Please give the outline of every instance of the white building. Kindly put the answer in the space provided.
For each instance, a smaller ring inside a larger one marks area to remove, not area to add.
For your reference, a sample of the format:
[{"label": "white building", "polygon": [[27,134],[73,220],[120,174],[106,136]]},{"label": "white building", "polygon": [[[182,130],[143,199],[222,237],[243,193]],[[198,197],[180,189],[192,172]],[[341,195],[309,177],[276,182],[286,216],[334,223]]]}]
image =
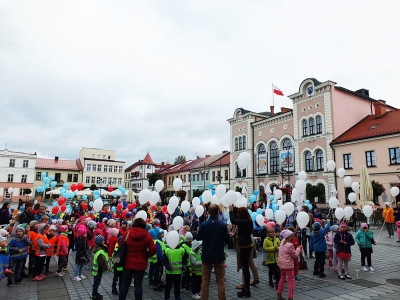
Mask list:
[{"label": "white building", "polygon": [[82,177],[82,182],[87,188],[94,184],[99,187],[106,187],[111,184],[114,188],[123,185],[125,162],[116,160],[116,150],[108,150],[93,148],[82,148],[79,154],[79,158],[83,168]]},{"label": "white building", "polygon": [[[36,153],[32,154],[12,151],[5,149],[0,151],[0,201],[6,200],[11,200],[14,202],[18,202],[19,197],[23,199],[24,189],[33,189],[35,167],[36,163]],[[12,196],[7,192],[10,187],[13,188]]]},{"label": "white building", "polygon": [[125,179],[124,187],[127,189],[131,189],[135,191],[140,191],[144,189],[149,189],[148,176],[155,172],[155,168],[156,166],[148,152],[144,159],[137,162],[133,164],[125,170]]}]

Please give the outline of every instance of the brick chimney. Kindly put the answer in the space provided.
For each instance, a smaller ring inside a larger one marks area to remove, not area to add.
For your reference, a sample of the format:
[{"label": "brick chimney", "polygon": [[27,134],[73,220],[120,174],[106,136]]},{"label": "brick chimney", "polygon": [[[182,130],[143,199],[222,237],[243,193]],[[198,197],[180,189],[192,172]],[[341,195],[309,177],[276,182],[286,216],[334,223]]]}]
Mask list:
[{"label": "brick chimney", "polygon": [[58,156],[55,156],[55,161],[58,162],[59,158]]},{"label": "brick chimney", "polygon": [[270,115],[271,117],[274,116],[274,106],[270,106]]},{"label": "brick chimney", "polygon": [[290,108],[282,107],[281,106],[281,111],[282,113],[289,112],[291,109]]},{"label": "brick chimney", "polygon": [[374,103],[375,118],[376,117],[380,117],[384,114],[386,113],[386,107],[380,102],[378,101]]},{"label": "brick chimney", "polygon": [[205,155],[205,158],[210,158],[212,156],[210,155]]}]

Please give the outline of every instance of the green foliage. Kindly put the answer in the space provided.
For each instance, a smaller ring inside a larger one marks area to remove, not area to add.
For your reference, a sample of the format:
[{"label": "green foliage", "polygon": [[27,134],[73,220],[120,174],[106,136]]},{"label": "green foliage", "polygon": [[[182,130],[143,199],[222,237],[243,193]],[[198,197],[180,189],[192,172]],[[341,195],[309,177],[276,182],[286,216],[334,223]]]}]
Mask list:
[{"label": "green foliage", "polygon": [[31,194],[32,190],[28,188],[23,190],[24,195],[26,195]]},{"label": "green foliage", "polygon": [[194,190],[193,191],[193,197],[198,197],[202,195],[202,191],[201,191],[198,189]]},{"label": "green foliage", "polygon": [[154,186],[156,181],[162,179],[162,176],[160,174],[156,173],[153,173],[149,174],[148,178],[149,186]]},{"label": "green foliage", "polygon": [[179,190],[177,193],[177,195],[180,199],[182,201],[185,199],[187,192],[183,190]]},{"label": "green foliage", "polygon": [[235,192],[237,192],[241,193],[242,192],[242,188],[237,186],[235,189]]},{"label": "green foliage", "polygon": [[311,202],[313,202],[314,198],[320,196],[320,190],[318,186],[312,185],[307,185],[306,190],[306,194],[310,201]]},{"label": "green foliage", "polygon": [[90,187],[90,191],[91,190],[93,191],[97,189],[97,186],[94,184],[93,183]]},{"label": "green foliage", "polygon": [[381,196],[381,195],[385,190],[384,186],[380,183],[376,181],[372,180],[371,183],[373,191],[373,195],[376,197]]},{"label": "green foliage", "polygon": [[182,160],[186,160],[186,157],[183,155],[179,155],[179,156],[175,158],[174,164],[180,163]]}]

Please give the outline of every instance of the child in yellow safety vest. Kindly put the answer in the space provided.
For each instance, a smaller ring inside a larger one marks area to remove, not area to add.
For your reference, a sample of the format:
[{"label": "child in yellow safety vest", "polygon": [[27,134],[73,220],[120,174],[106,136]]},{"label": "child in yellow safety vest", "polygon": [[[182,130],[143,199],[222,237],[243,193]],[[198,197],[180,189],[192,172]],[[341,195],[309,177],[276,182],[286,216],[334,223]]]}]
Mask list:
[{"label": "child in yellow safety vest", "polygon": [[168,247],[165,249],[165,253],[163,259],[163,263],[166,268],[166,282],[164,294],[165,300],[170,299],[170,293],[173,283],[174,285],[174,292],[175,300],[181,300],[180,293],[181,292],[180,285],[183,266],[187,264],[188,257],[185,250],[182,246],[178,244],[176,248],[173,249]]},{"label": "child in yellow safety vest", "polygon": [[92,270],[92,275],[94,276],[92,294],[92,300],[100,300],[104,297],[98,293],[98,289],[100,285],[102,277],[103,272],[107,274],[108,268],[108,248],[105,244],[104,237],[98,234],[94,239],[96,245],[93,251],[94,252],[94,256]]},{"label": "child in yellow safety vest", "polygon": [[164,286],[161,280],[163,273],[163,266],[162,262],[164,253],[166,246],[162,240],[164,236],[164,231],[157,227],[150,230],[149,233],[153,239],[157,249],[157,253],[153,256],[148,259],[150,265],[149,270],[149,284],[154,286],[152,291],[163,291]]},{"label": "child in yellow safety vest", "polygon": [[[187,260],[187,265],[182,266],[184,267],[183,271],[181,283],[181,291],[190,291],[191,289],[191,284],[190,273],[191,275],[190,268],[190,259]],[[191,246],[192,246],[193,236],[190,232],[186,232],[182,244],[182,246],[185,250],[188,258],[192,251]]]},{"label": "child in yellow safety vest", "polygon": [[190,255],[191,269],[191,279],[192,295],[192,299],[201,299],[200,293],[201,289],[202,277],[202,261],[201,257],[202,251],[202,241],[193,240],[192,245],[192,250]]},{"label": "child in yellow safety vest", "polygon": [[48,241],[48,243],[52,246],[46,249],[45,273],[45,274],[49,274],[53,272],[49,271],[49,266],[51,257],[54,255],[55,251],[55,247],[57,239],[55,234],[57,229],[55,225],[51,225],[49,229],[49,230],[48,234],[46,234]]},{"label": "child in yellow safety vest", "polygon": [[112,264],[111,269],[114,274],[113,276],[112,289],[112,294],[117,295],[119,295],[119,293],[116,287],[118,281],[119,290],[121,289],[123,281],[123,267],[121,266],[117,267],[114,263],[114,256],[117,251],[118,251],[119,247],[119,243],[121,242],[122,237],[121,235],[118,239],[117,243],[115,243],[111,261],[112,261]]}]

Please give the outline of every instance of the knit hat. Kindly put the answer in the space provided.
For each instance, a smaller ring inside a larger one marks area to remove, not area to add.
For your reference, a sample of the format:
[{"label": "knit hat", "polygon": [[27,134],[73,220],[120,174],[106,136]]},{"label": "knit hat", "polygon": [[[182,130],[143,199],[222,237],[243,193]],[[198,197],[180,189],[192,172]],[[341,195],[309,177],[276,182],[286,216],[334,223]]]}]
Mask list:
[{"label": "knit hat", "polygon": [[98,235],[94,238],[94,242],[98,245],[101,245],[104,241],[104,237],[100,235]]},{"label": "knit hat", "polygon": [[152,225],[156,225],[160,224],[159,218],[158,220],[157,218],[153,220]]},{"label": "knit hat", "polygon": [[57,229],[55,225],[51,225],[49,229],[49,230],[53,230],[56,231]]},{"label": "knit hat", "polygon": [[315,231],[319,231],[321,228],[321,224],[318,222],[314,222],[313,226],[313,230]]},{"label": "knit hat", "polygon": [[285,239],[292,235],[293,233],[292,231],[288,230],[284,230],[281,232],[281,236]]},{"label": "knit hat", "polygon": [[102,220],[102,222],[104,222],[108,220],[108,218],[104,217]]},{"label": "knit hat", "polygon": [[267,222],[267,226],[266,224],[267,228],[274,228],[275,226],[275,222]]},{"label": "knit hat", "polygon": [[347,227],[348,226],[347,223],[343,222],[341,224],[340,222],[340,227]]},{"label": "knit hat", "polygon": [[125,220],[124,219],[121,223],[121,225],[125,225],[123,224],[127,225],[127,221]]},{"label": "knit hat", "polygon": [[64,233],[68,231],[68,227],[66,225],[62,225],[58,227],[58,229],[60,233]]},{"label": "knit hat", "polygon": [[104,229],[105,225],[106,224],[102,223],[98,222],[97,225],[99,229]]},{"label": "knit hat", "polygon": [[338,225],[334,225],[330,227],[333,232],[337,232],[337,231],[339,227]]},{"label": "knit hat", "polygon": [[87,218],[84,216],[80,216],[79,219],[79,221],[81,221]]},{"label": "knit hat", "polygon": [[111,232],[111,236],[117,236],[119,234],[119,230],[117,228],[113,228],[109,231]]},{"label": "knit hat", "polygon": [[34,220],[30,222],[30,227],[32,228],[38,224],[38,221]]},{"label": "knit hat", "polygon": [[63,219],[58,219],[57,222],[58,225],[62,225]]},{"label": "knit hat", "polygon": [[24,234],[25,232],[25,228],[23,226],[19,225],[16,227],[16,231],[21,230]]},{"label": "knit hat", "polygon": [[57,223],[57,220],[55,219],[53,219],[52,222],[53,225]]},{"label": "knit hat", "polygon": [[20,226],[24,228],[25,229],[27,228],[25,227],[29,224],[26,223],[21,224],[17,225]]},{"label": "knit hat", "polygon": [[109,219],[111,220],[108,220],[107,224],[108,226],[112,226],[116,224],[116,221],[113,219]]},{"label": "knit hat", "polygon": [[96,222],[95,221],[91,221],[87,223],[87,226],[90,228],[94,228],[96,226]]},{"label": "knit hat", "polygon": [[185,241],[193,241],[193,237],[192,233],[188,232],[185,234]]},{"label": "knit hat", "polygon": [[86,219],[85,217],[86,223],[90,223],[88,222],[92,221],[92,219],[88,217]]},{"label": "knit hat", "polygon": [[387,206],[390,206],[390,203],[388,202],[383,203]]},{"label": "knit hat", "polygon": [[315,222],[317,222],[321,224],[322,224],[322,220],[318,218],[315,218]]},{"label": "knit hat", "polygon": [[127,228],[132,228],[133,222],[131,221],[127,221]]},{"label": "knit hat", "polygon": [[368,229],[368,224],[366,223],[362,223],[361,226],[361,228],[365,228]]},{"label": "knit hat", "polygon": [[84,236],[87,232],[84,228],[80,227],[77,231],[77,236],[79,237],[80,235],[80,237]]},{"label": "knit hat", "polygon": [[152,226],[150,224],[146,224],[146,230],[148,231],[152,229]]}]

